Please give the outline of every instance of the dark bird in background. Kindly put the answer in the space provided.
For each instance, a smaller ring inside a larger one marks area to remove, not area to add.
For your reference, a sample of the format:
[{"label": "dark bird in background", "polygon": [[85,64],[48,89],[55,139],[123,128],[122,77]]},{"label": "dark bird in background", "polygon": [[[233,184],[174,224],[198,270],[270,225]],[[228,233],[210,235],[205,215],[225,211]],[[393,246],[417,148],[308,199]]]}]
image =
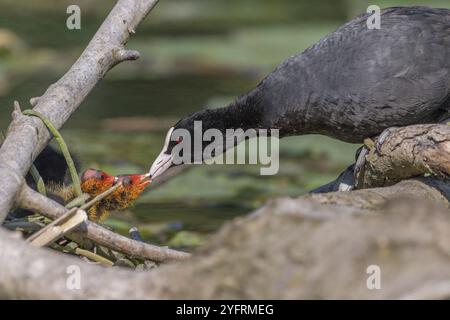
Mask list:
[{"label": "dark bird in background", "polygon": [[[67,164],[63,155],[50,145],[47,145],[36,158],[33,164],[34,164],[42,179],[45,185],[53,189],[59,190],[56,192],[49,192],[48,196],[61,204],[64,204],[64,196],[58,195],[58,193],[62,193],[64,188],[68,190],[65,186],[71,183],[71,180]],[[19,209],[15,209],[14,211],[10,212],[8,217],[13,219],[16,218],[21,218],[25,216],[31,215],[34,213],[27,210]],[[32,175],[28,173],[25,178],[28,186],[37,191],[37,185]],[[78,173],[80,170],[80,163],[77,157],[71,154],[75,166]]]},{"label": "dark bird in background", "polygon": [[[70,176],[66,161],[63,155],[51,146],[47,145],[37,157],[34,162],[34,164],[45,184],[57,184],[70,183]],[[36,184],[30,173],[26,177],[26,181],[28,185],[34,189],[36,189]],[[80,163],[77,157],[71,154],[73,160],[78,173],[80,170]]]},{"label": "dark bird in background", "polygon": [[367,25],[368,14],[361,15],[341,27],[301,53],[285,60],[254,89],[243,95],[225,108],[199,111],[181,120],[169,131],[162,151],[152,165],[149,174],[154,178],[173,166],[172,148],[180,141],[172,133],[173,129],[185,128],[193,135],[193,121],[202,121],[202,129],[216,128],[224,133],[226,129],[279,129],[280,137],[310,134],[321,134],[352,143],[362,143],[364,139],[376,136],[390,127],[424,123],[436,123],[446,118],[450,105],[450,10],[424,7],[397,7],[381,10],[381,29],[369,29]]}]

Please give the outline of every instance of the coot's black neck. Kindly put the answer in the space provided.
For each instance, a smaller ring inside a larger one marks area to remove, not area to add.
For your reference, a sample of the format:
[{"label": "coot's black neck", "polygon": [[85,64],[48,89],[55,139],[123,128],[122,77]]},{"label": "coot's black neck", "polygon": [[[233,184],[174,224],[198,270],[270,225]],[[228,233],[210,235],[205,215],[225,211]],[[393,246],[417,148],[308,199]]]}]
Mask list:
[{"label": "coot's black neck", "polygon": [[249,95],[246,95],[239,98],[228,106],[215,109],[208,109],[200,111],[181,121],[186,121],[189,123],[179,124],[183,127],[192,128],[194,121],[201,121],[203,131],[210,129],[217,129],[222,132],[225,133],[227,129],[243,129],[244,131],[250,129],[269,129],[265,120],[265,115],[264,110],[255,100],[253,96]]},{"label": "coot's black neck", "polygon": [[215,128],[225,133],[226,129],[241,129],[245,130],[252,129],[279,129],[279,137],[305,134],[314,132],[326,115],[326,108],[321,107],[319,97],[310,94],[310,84],[308,79],[307,68],[303,68],[302,62],[302,70],[287,70],[291,73],[296,72],[290,76],[296,81],[291,82],[287,76],[275,76],[282,71],[277,70],[266,78],[254,89],[237,99],[226,107],[215,109],[209,109],[198,112],[182,120],[176,127],[193,128],[193,121],[202,121],[202,127],[204,131],[210,128]]}]

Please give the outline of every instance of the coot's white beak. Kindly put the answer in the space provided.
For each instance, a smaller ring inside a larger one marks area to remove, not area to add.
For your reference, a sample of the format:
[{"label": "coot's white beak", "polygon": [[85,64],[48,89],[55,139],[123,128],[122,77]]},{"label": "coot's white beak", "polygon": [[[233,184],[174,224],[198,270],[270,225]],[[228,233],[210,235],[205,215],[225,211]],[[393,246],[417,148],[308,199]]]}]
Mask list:
[{"label": "coot's white beak", "polygon": [[160,175],[172,166],[172,155],[168,154],[166,154],[163,150],[153,163],[150,169],[149,174],[149,175],[152,179]]},{"label": "coot's white beak", "polygon": [[166,136],[165,141],[163,148],[161,152],[153,163],[148,174],[152,179],[160,175],[172,166],[173,160],[173,156],[170,154],[166,153],[169,145],[172,132],[174,128],[171,128],[168,132]]}]

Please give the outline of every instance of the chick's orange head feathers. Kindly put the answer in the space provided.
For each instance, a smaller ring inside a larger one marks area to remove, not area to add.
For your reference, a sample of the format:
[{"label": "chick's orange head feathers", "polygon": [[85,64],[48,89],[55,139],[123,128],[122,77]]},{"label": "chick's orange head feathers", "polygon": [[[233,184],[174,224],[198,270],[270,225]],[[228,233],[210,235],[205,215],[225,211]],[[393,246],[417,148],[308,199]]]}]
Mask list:
[{"label": "chick's orange head feathers", "polygon": [[110,188],[114,184],[116,180],[115,176],[112,176],[103,171],[89,168],[82,174],[81,181],[81,187],[82,191],[91,195],[91,196],[95,196],[100,194]]}]

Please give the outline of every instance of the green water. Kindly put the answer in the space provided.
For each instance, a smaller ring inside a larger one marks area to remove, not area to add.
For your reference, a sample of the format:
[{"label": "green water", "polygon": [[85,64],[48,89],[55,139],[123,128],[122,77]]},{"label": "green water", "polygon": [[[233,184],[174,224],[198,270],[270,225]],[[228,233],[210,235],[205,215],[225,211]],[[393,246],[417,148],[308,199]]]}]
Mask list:
[{"label": "green water", "polygon": [[[333,31],[350,17],[365,10],[367,2],[356,0],[333,0],[309,1],[293,0],[275,1],[245,0],[161,0],[157,7],[140,27],[127,46],[141,51],[141,58],[135,62],[123,63],[110,72],[97,86],[63,128],[62,132],[72,150],[82,162],[83,168],[92,167],[102,169],[113,174],[139,172],[146,172],[161,148],[166,129],[176,120],[199,109],[224,105],[252,88],[279,63],[287,57],[301,51],[328,33]],[[128,210],[114,214],[106,223],[125,235],[131,226],[138,226],[146,240],[159,244],[190,248],[204,243],[208,235],[227,221],[261,206],[268,199],[280,196],[296,196],[330,181],[353,160],[356,146],[317,136],[283,138],[280,147],[280,172],[274,176],[260,176],[258,166],[196,166],[176,177],[158,189],[147,192]],[[1,0],[0,5],[0,128],[7,129],[14,100],[19,100],[25,109],[30,97],[41,95],[49,85],[56,81],[77,58],[114,3],[109,0],[88,1],[28,0]],[[69,32],[65,27],[67,4],[79,4],[82,10],[82,30]],[[111,118],[133,117],[150,120],[160,125],[131,130],[122,124],[130,119],[111,123]],[[395,0],[382,0],[380,6],[421,4],[443,7],[450,7],[447,0],[419,1]]]}]

